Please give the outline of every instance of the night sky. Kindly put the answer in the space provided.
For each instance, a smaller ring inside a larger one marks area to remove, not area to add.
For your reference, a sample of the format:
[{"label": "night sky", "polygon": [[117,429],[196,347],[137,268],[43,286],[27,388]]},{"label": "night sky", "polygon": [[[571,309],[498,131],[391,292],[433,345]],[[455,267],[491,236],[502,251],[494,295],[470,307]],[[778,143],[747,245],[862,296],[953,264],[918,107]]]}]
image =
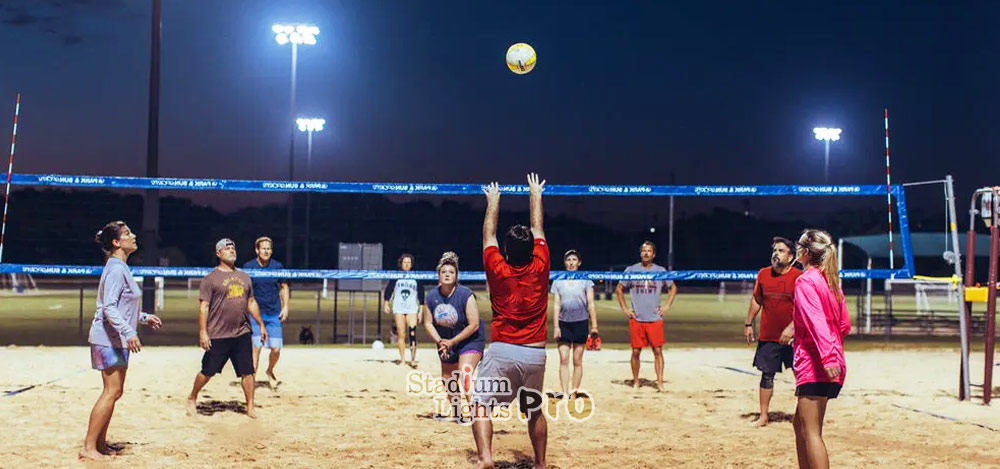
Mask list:
[{"label": "night sky", "polygon": [[[842,127],[843,137],[831,150],[831,183],[884,184],[883,107],[889,107],[894,181],[938,179],[948,172],[955,176],[961,214],[974,187],[1000,183],[999,135],[996,129],[1000,2],[855,2],[684,2],[584,2],[361,1],[165,0],[163,10],[162,100],[160,174],[166,177],[287,179],[290,46],[277,46],[269,27],[276,22],[310,22],[321,29],[317,45],[299,48],[298,114],[326,118],[328,129],[315,136],[311,179],[337,181],[464,182],[522,182],[525,171],[538,171],[552,184],[667,184],[673,172],[678,184],[755,184],[822,183],[823,146],[811,134],[815,126]],[[143,176],[145,163],[151,1],[99,0],[4,0],[0,2],[0,105],[12,111],[15,92],[23,93],[15,172]],[[517,76],[505,69],[504,52],[514,42],[530,42],[538,52],[538,66],[529,75]],[[278,196],[224,198],[198,195],[222,208],[274,200]],[[298,136],[297,169],[304,175],[305,136]]]}]

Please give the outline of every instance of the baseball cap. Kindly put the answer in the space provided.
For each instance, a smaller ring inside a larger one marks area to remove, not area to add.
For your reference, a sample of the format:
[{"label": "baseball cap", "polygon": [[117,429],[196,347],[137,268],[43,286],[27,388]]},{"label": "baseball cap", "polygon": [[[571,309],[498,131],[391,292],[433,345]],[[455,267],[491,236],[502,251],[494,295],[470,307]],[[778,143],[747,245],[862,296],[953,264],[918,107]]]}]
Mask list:
[{"label": "baseball cap", "polygon": [[223,238],[218,241],[217,242],[215,246],[216,250],[216,252],[220,251],[226,247],[231,245],[235,247],[235,244],[231,239],[227,238]]}]

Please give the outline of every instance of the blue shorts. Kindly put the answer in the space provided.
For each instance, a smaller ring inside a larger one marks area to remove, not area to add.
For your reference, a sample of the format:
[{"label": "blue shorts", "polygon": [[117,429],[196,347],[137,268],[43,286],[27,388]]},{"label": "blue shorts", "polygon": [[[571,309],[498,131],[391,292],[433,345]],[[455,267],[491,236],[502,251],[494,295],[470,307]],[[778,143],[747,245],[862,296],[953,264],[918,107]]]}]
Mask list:
[{"label": "blue shorts", "polygon": [[[283,334],[282,323],[279,318],[279,314],[262,314],[262,318],[268,335],[267,347],[273,349],[280,349],[283,345]],[[250,322],[252,330],[252,347],[256,348],[260,348],[264,346],[261,340],[261,334],[260,329],[256,321],[251,318]]]},{"label": "blue shorts", "polygon": [[448,355],[441,357],[441,363],[453,364],[457,364],[461,355],[473,353],[480,355],[480,357],[483,355],[485,347],[485,339],[481,336],[479,337],[470,337],[461,342],[449,351]]},{"label": "blue shorts", "polygon": [[115,367],[122,367],[127,368],[129,355],[129,350],[124,348],[117,348],[101,345],[91,344],[91,354],[92,368],[96,370],[103,370]]}]

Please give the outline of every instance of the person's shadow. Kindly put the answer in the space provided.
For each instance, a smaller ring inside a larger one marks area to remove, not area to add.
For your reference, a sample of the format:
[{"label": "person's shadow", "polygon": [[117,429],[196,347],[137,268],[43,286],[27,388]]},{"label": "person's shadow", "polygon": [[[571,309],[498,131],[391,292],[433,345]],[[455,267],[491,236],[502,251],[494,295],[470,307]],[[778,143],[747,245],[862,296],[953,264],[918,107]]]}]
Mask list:
[{"label": "person's shadow", "polygon": [[[794,415],[778,411],[776,412],[768,412],[768,423],[792,422]],[[754,412],[752,413],[747,413],[739,415],[743,419],[748,419],[752,421],[757,421],[760,417],[760,412]]]},{"label": "person's shadow", "polygon": [[246,407],[244,403],[235,400],[227,401],[210,400],[208,401],[199,402],[196,406],[198,414],[208,416],[214,415],[215,413],[222,412],[231,412],[245,414],[246,412]]}]

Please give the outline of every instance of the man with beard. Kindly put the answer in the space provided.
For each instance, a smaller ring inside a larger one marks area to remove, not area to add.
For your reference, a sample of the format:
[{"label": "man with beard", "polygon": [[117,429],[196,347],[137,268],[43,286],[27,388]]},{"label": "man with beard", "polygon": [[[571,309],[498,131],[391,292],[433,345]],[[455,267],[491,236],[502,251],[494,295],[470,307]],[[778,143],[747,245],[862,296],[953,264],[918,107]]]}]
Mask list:
[{"label": "man with beard", "polygon": [[748,347],[754,340],[753,320],[761,313],[758,342],[753,365],[762,372],[759,388],[760,417],[753,425],[760,427],[767,425],[769,404],[773,393],[773,382],[775,374],[782,371],[782,365],[786,368],[792,368],[793,351],[790,345],[794,332],[792,318],[794,308],[793,295],[796,279],[802,274],[801,270],[793,266],[795,251],[794,242],[782,237],[775,237],[772,241],[771,266],[762,268],[758,273],[745,324],[744,333]]}]

